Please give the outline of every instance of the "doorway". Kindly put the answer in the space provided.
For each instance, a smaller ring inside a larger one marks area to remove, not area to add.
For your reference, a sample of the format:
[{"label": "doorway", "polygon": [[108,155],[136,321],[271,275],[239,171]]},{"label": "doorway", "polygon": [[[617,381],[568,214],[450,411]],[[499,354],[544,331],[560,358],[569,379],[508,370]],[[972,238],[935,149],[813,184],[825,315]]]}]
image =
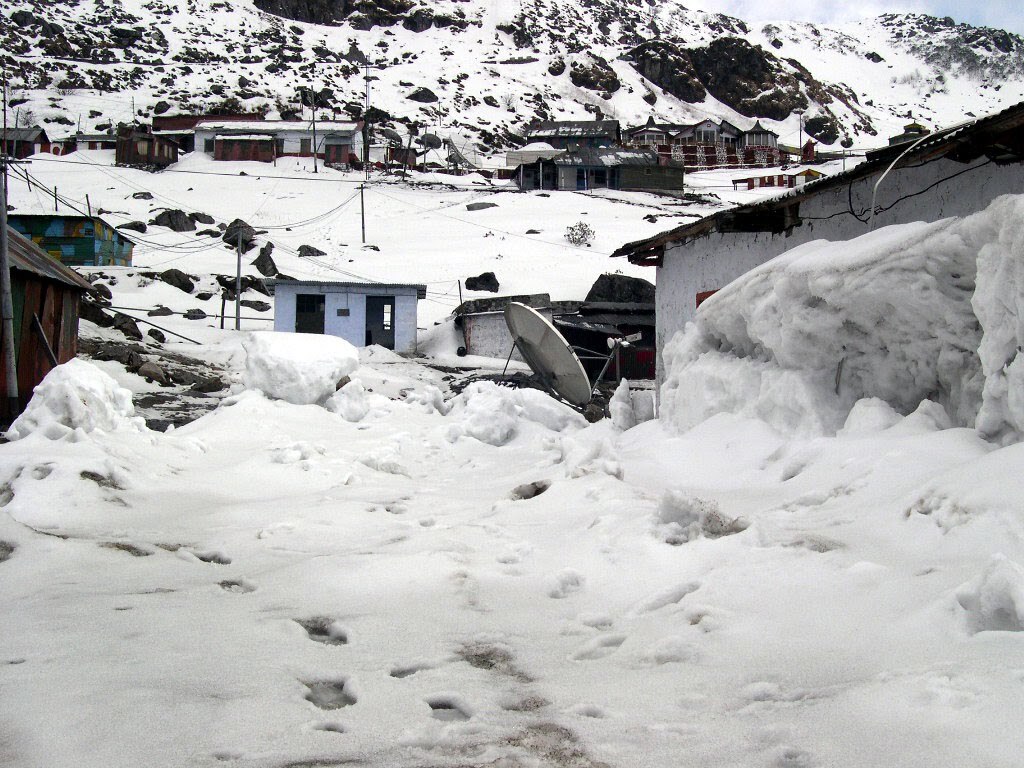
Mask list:
[{"label": "doorway", "polygon": [[392,350],[395,348],[394,313],[395,309],[395,296],[366,296],[366,326],[365,337],[366,345],[376,344]]},{"label": "doorway", "polygon": [[295,329],[296,333],[306,333],[323,334],[325,330],[325,296],[321,294],[297,294],[296,299]]}]

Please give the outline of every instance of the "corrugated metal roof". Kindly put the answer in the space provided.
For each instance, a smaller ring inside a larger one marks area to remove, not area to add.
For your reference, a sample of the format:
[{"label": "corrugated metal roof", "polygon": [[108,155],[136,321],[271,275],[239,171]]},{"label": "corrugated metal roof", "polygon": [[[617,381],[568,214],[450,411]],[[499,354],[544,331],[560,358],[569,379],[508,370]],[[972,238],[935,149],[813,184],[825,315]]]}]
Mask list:
[{"label": "corrugated metal roof", "polygon": [[607,147],[609,148],[583,148],[565,152],[553,158],[552,162],[561,166],[603,166],[607,167],[624,166],[636,166],[649,167],[659,165],[658,153],[654,149],[635,148]]},{"label": "corrugated metal roof", "polygon": [[35,243],[8,226],[9,259],[11,268],[32,273],[42,278],[57,281],[84,290],[92,290],[91,285],[75,271],[55,260],[46,253]]},{"label": "corrugated metal roof", "polygon": [[[213,131],[226,134],[232,133],[274,135],[283,131],[312,132],[312,123],[305,121],[221,121],[211,120],[197,123],[195,131]],[[359,124],[355,122],[322,121],[317,123],[317,134],[340,133],[354,133],[359,129]]]},{"label": "corrugated metal roof", "polygon": [[9,142],[14,141],[33,141],[41,135],[45,135],[44,131],[41,127],[36,126],[27,128],[7,128],[7,139]]},{"label": "corrugated metal roof", "polygon": [[[782,209],[833,188],[882,172],[908,148],[906,143],[868,153],[867,161],[847,171],[824,177],[792,189],[787,193],[764,200],[728,209],[651,237],[625,244],[614,251],[612,257],[626,256],[634,263],[657,263],[665,246],[709,233],[719,229],[723,222],[736,220],[747,214]],[[904,163],[914,160],[926,162],[942,156],[964,154],[977,157],[985,152],[972,146],[972,140],[988,141],[988,149],[998,144],[997,138],[1014,131],[1017,136],[1024,126],[1024,102],[1020,102],[997,113],[937,130],[911,149],[903,158]]]},{"label": "corrugated metal roof", "polygon": [[574,137],[616,137],[619,127],[619,121],[547,121],[527,130],[526,134],[527,138],[542,136],[559,137],[569,138]]}]

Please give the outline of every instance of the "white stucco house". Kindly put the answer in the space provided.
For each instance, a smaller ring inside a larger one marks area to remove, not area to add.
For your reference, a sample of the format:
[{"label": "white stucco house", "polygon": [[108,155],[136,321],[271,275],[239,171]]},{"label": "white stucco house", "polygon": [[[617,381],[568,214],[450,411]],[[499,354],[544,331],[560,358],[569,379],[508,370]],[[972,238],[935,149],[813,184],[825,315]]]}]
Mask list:
[{"label": "white stucco house", "polygon": [[274,331],[327,334],[340,337],[359,347],[376,344],[403,354],[414,354],[417,343],[417,301],[426,297],[426,287],[422,285],[288,280],[272,281],[275,298]]},{"label": "white stucco house", "polygon": [[[644,240],[629,243],[616,250],[612,257],[627,257],[632,263],[656,267],[656,334],[658,381],[664,378],[662,351],[667,341],[693,319],[702,301],[747,271],[799,245],[814,240],[847,240],[887,225],[968,215],[984,208],[996,197],[1010,193],[1024,193],[1024,102],[999,113],[928,134],[915,142],[887,147],[868,154],[867,161],[848,171],[812,182],[767,200],[726,210]],[[873,218],[870,210],[877,183]]]}]

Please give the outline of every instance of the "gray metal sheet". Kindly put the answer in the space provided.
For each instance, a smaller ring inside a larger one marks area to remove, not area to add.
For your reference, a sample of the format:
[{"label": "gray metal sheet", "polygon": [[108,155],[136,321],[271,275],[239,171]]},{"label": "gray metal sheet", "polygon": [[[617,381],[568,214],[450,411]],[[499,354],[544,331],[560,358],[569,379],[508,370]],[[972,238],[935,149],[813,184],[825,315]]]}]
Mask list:
[{"label": "gray metal sheet", "polygon": [[520,352],[531,368],[550,389],[570,403],[579,407],[587,405],[591,400],[592,388],[588,377],[580,361],[564,338],[553,325],[534,309],[512,301],[505,309],[505,320]]}]

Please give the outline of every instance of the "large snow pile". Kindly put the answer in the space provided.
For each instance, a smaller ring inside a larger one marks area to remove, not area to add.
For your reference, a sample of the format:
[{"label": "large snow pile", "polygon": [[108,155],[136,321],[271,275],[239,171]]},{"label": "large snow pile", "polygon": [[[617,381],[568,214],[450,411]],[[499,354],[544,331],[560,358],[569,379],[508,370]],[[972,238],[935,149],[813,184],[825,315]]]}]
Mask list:
[{"label": "large snow pile", "polygon": [[243,343],[247,355],[243,382],[247,388],[260,390],[270,397],[298,404],[311,404],[324,401],[337,390],[339,382],[358,368],[359,363],[358,352],[350,343],[340,338],[326,335],[282,333],[265,331],[252,333]]},{"label": "large snow pile", "polygon": [[470,437],[494,446],[504,445],[515,437],[523,423],[534,423],[552,431],[561,432],[571,425],[581,426],[585,423],[581,416],[567,406],[561,404],[539,390],[527,389],[511,389],[488,382],[477,382],[470,385],[452,404],[452,415],[456,422],[447,429],[447,438],[452,442],[462,437]]},{"label": "large snow pile", "polygon": [[9,440],[19,440],[37,432],[52,441],[98,431],[111,432],[121,429],[141,430],[145,428],[144,421],[134,415],[134,408],[130,391],[118,385],[112,377],[91,363],[76,358],[53,368],[35,388],[25,411],[14,421],[6,435]]},{"label": "large snow pile", "polygon": [[786,433],[829,434],[840,428],[855,403],[862,398],[880,398],[902,413],[912,412],[923,399],[938,401],[957,425],[979,427],[985,435],[1016,440],[1024,428],[1024,367],[1013,361],[1024,336],[1024,279],[1015,253],[1024,245],[1024,196],[1004,196],[971,217],[888,227],[846,242],[817,241],[804,244],[745,274],[703,304],[694,323],[665,346],[666,379],[662,392],[663,414],[679,428],[687,429],[718,412],[732,412],[761,419]]}]

